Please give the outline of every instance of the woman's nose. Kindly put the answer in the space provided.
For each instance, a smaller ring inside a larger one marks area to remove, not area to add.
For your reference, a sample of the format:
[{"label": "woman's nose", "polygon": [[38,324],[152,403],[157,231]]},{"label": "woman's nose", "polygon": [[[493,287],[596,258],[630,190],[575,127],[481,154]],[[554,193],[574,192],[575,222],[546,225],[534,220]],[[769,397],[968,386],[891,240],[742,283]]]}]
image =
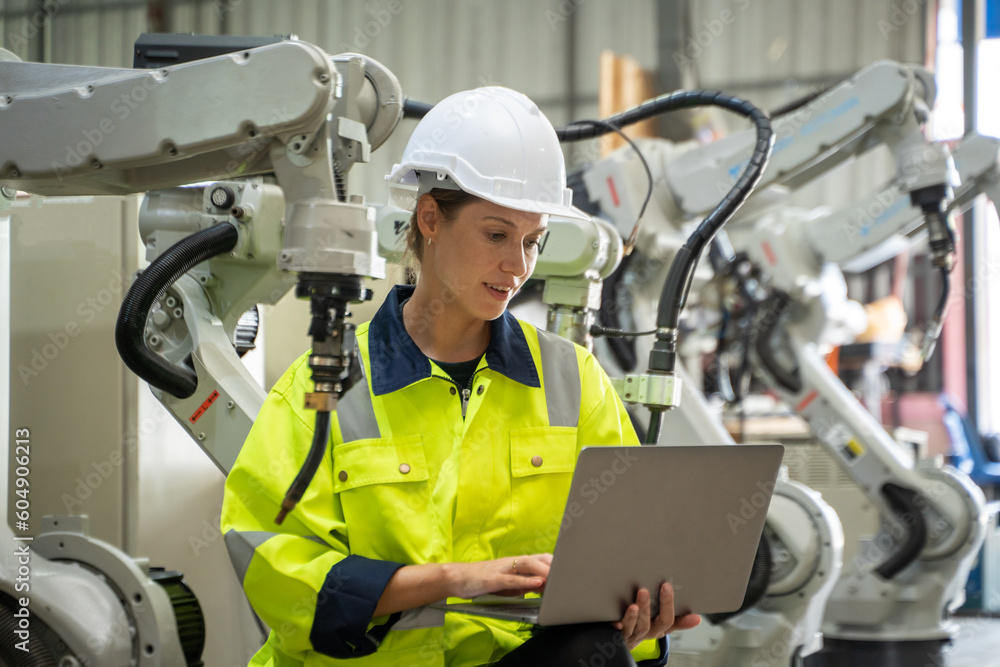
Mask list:
[{"label": "woman's nose", "polygon": [[506,251],[500,269],[510,273],[514,276],[519,278],[524,276],[527,271],[528,261],[523,248],[519,245]]}]

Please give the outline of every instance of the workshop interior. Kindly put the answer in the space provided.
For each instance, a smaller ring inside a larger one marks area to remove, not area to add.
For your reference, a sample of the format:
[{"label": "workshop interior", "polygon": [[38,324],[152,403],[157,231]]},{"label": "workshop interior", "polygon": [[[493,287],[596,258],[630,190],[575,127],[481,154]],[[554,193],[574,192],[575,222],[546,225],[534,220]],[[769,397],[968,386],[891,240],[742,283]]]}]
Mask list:
[{"label": "workshop interior", "polygon": [[0,667],[227,667],[247,664],[269,633],[245,598],[220,529],[224,481],[268,392],[288,366],[310,347],[316,432],[310,459],[291,483],[276,524],[293,510],[325,452],[331,414],[349,384],[354,326],[370,320],[392,286],[413,279],[401,251],[411,213],[391,199],[387,178],[422,115],[453,92],[504,85],[527,95],[553,123],[564,153],[573,202],[589,219],[550,217],[532,279],[511,302],[514,315],[593,351],[614,385],[644,446],[783,444],[785,459],[768,505],[749,500],[726,519],[735,528],[767,513],[742,607],[671,636],[669,666],[990,665],[1000,653],[1000,116],[1000,0],[365,0],[0,0],[0,374],[7,380],[1,396]]}]

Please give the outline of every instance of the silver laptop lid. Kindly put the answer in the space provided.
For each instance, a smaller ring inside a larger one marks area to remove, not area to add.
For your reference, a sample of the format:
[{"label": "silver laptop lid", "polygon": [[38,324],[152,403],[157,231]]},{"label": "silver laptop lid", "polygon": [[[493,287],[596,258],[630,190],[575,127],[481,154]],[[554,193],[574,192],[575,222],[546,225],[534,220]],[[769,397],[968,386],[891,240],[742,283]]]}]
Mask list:
[{"label": "silver laptop lid", "polygon": [[648,588],[655,603],[661,582],[670,581],[675,589],[675,612],[716,613],[737,610],[742,603],[783,454],[782,445],[589,447],[582,450],[574,475],[538,620],[542,625],[619,620],[640,587]]}]

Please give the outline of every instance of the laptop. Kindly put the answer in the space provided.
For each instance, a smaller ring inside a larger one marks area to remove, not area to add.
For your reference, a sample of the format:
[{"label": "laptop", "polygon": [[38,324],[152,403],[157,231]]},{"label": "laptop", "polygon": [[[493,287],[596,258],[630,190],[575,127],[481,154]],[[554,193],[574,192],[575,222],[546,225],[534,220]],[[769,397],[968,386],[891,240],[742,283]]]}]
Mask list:
[{"label": "laptop", "polygon": [[578,458],[543,597],[530,599],[486,596],[468,602],[431,604],[435,609],[547,625],[620,620],[640,586],[651,592],[651,612],[657,613],[659,585],[670,581],[675,591],[675,614],[735,612],[742,604],[784,451],[783,445],[598,447],[585,447]]}]

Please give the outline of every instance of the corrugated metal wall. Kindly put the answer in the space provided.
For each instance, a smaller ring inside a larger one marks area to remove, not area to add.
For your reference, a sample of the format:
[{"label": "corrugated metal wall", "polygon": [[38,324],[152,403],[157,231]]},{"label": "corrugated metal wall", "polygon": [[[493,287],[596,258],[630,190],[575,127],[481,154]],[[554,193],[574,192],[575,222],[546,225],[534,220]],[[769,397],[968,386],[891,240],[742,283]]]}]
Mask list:
[{"label": "corrugated metal wall", "polygon": [[[162,23],[174,32],[259,35],[292,33],[333,53],[358,50],[380,61],[398,76],[408,97],[433,102],[454,91],[488,83],[509,85],[533,97],[557,125],[575,117],[593,117],[597,114],[598,58],[602,48],[630,54],[646,67],[656,69],[660,60],[658,24],[667,4],[687,8],[687,33],[679,50],[663,54],[672,68],[680,61],[693,65],[697,84],[744,95],[765,108],[773,108],[797,96],[836,81],[878,59],[887,58],[916,63],[923,62],[926,3],[900,3],[890,0],[673,0],[618,2],[610,0],[369,0],[365,2],[341,0],[185,0],[154,2],[131,0],[10,0],[0,3],[0,43],[24,59],[103,66],[131,66],[133,40],[148,27],[148,6],[153,5],[153,24],[160,20],[155,7],[162,6]],[[890,165],[884,153],[825,180],[795,201],[810,205],[845,202],[889,176]],[[356,168],[351,188],[378,202],[386,197],[382,177],[402,149],[413,123],[407,121],[369,165]]]},{"label": "corrugated metal wall", "polygon": [[[764,109],[774,109],[794,99],[838,81],[880,59],[890,59],[919,65],[924,63],[925,18],[927,3],[904,3],[893,0],[697,0],[690,3],[689,31],[679,58],[682,63],[692,62],[698,86],[721,89],[745,97]],[[829,205],[836,208],[872,191],[873,185],[887,180],[892,172],[892,161],[884,148],[835,173],[805,190],[793,200],[803,206]]]},{"label": "corrugated metal wall", "polygon": [[[487,0],[369,0],[365,2],[310,0],[180,0],[166,3],[165,21],[171,32],[260,35],[293,34],[332,53],[359,51],[381,62],[397,75],[407,97],[434,103],[452,92],[486,84],[502,84],[518,89],[534,99],[555,124],[567,122],[570,107],[575,117],[596,117],[599,53],[603,48],[631,54],[646,68],[656,68],[656,6],[653,2],[619,3],[602,0],[513,0],[502,2]],[[3,6],[2,45],[25,59],[71,64],[131,67],[133,42],[147,27],[147,3],[117,0],[46,0],[52,14],[48,22],[29,0],[8,0]],[[385,201],[384,175],[402,151],[414,123],[408,120],[386,145],[373,155],[373,162],[352,170],[352,191],[364,193],[371,201]],[[567,53],[570,41],[576,45],[572,57]],[[33,28],[34,24],[48,24],[47,31]],[[571,87],[575,88],[572,107],[569,101]],[[576,84],[570,84],[569,66]]]}]

